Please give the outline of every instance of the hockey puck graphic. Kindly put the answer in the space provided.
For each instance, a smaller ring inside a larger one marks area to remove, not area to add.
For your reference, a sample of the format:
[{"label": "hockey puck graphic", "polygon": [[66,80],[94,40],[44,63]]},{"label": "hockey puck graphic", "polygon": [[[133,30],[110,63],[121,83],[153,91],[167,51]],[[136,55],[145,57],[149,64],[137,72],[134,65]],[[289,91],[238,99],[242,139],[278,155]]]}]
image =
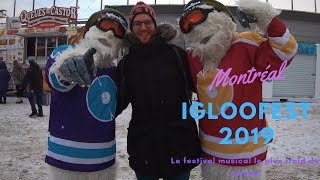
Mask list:
[{"label": "hockey puck graphic", "polygon": [[116,95],[117,89],[115,84],[109,76],[105,75],[95,78],[93,81],[90,88],[87,92],[87,106],[89,111],[92,115],[93,116],[100,121],[105,122],[107,122],[113,120],[115,114],[116,108]]}]

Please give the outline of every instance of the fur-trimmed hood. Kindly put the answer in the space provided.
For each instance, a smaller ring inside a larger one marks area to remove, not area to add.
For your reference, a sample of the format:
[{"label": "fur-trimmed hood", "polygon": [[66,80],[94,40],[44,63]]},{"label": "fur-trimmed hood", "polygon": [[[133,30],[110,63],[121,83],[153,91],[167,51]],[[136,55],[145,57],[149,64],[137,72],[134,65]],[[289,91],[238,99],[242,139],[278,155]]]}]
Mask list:
[{"label": "fur-trimmed hood", "polygon": [[[179,32],[176,26],[171,23],[167,22],[165,22],[158,25],[157,24],[156,32],[156,36],[160,37],[166,42],[169,44],[179,35]],[[139,44],[139,40],[134,36],[132,32],[128,32],[125,36],[124,38],[123,45],[125,47],[130,48],[131,46]]]}]

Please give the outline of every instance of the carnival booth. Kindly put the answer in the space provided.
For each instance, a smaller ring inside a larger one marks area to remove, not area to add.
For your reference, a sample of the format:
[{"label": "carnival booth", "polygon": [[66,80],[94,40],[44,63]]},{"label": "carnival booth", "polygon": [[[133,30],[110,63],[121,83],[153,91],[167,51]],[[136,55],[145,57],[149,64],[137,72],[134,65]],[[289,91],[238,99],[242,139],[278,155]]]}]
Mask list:
[{"label": "carnival booth", "polygon": [[[52,51],[57,47],[61,45],[77,43],[83,36],[83,27],[74,25],[73,21],[76,21],[78,16],[76,7],[58,7],[54,6],[49,8],[41,8],[28,12],[24,10],[21,12],[20,17],[7,18],[6,29],[0,29],[0,61],[5,61],[10,72],[12,71],[13,61],[16,60],[25,68],[29,67],[28,66],[27,58],[34,57],[39,65],[44,70],[47,61]],[[44,79],[44,92],[50,92],[49,87]],[[9,89],[14,90],[14,85],[11,80]],[[46,96],[44,99],[48,99]]]}]

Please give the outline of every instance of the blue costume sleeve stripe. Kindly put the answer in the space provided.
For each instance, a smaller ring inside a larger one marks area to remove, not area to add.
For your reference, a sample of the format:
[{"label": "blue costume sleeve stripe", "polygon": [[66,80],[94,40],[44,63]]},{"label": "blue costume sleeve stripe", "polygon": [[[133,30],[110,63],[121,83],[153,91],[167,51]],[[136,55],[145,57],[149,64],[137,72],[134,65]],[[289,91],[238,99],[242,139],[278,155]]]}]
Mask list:
[{"label": "blue costume sleeve stripe", "polygon": [[53,88],[61,92],[67,92],[71,90],[76,84],[72,85],[70,83],[66,84],[65,82],[65,84],[60,81],[58,77],[59,76],[54,73],[49,73],[49,81]]},{"label": "blue costume sleeve stripe", "polygon": [[[64,51],[70,47],[69,45],[62,45],[54,49],[50,56],[52,59],[55,59],[60,53]],[[76,46],[74,45],[70,46],[73,48]]]},{"label": "blue costume sleeve stripe", "polygon": [[91,159],[103,158],[109,156],[110,156],[116,153],[116,145],[113,145],[113,146],[109,148],[99,149],[85,149],[70,147],[57,144],[50,141],[48,141],[48,150],[54,153],[59,154],[65,156],[76,158]]}]

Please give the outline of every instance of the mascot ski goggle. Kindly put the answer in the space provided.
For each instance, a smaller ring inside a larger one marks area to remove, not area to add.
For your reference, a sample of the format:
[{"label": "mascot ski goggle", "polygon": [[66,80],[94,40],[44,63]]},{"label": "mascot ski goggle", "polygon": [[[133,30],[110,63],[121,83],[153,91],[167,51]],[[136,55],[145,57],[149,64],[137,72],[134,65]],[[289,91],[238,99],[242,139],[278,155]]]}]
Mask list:
[{"label": "mascot ski goggle", "polygon": [[[234,20],[231,14],[227,12],[226,12],[222,9],[220,10],[215,8],[211,5],[199,0],[191,0],[185,7],[184,12],[181,17],[179,21],[179,25],[181,30],[184,34],[188,33],[192,30],[193,26],[200,24],[206,20],[208,16],[208,14],[214,11],[223,12],[224,12],[230,16],[233,22]],[[208,9],[202,8],[200,8],[201,5],[207,5],[211,7],[213,7]],[[223,6],[222,4],[219,5]]]},{"label": "mascot ski goggle", "polygon": [[184,11],[184,12],[179,20],[179,25],[181,30],[184,34],[188,33],[192,30],[193,26],[200,24],[206,20],[208,16],[208,14],[214,10],[214,8],[208,9],[203,9],[198,6],[204,5],[206,4],[202,2],[198,0],[199,1],[192,0],[185,6]]},{"label": "mascot ski goggle", "polygon": [[96,27],[101,30],[105,32],[109,31],[109,30],[113,31],[115,37],[120,38],[118,39],[123,39],[125,35],[127,27],[127,23],[124,17],[121,16],[114,13],[109,13],[107,12],[103,17],[96,22]]},{"label": "mascot ski goggle", "polygon": [[214,11],[214,9],[202,9],[198,7],[195,7],[184,13],[181,17],[179,21],[179,25],[181,30],[184,34],[188,33],[191,31],[193,26],[200,24],[206,20],[208,16],[209,13]]}]

